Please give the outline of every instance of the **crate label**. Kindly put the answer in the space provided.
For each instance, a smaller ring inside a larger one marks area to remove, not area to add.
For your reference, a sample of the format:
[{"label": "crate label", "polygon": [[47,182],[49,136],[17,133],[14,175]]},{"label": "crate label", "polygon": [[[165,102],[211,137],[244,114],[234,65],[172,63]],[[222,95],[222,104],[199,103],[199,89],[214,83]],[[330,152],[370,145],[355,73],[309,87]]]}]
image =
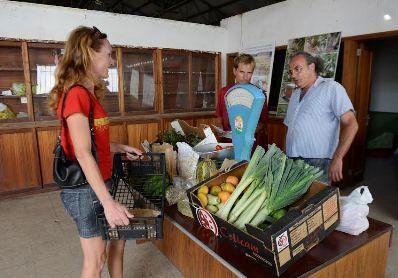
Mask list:
[{"label": "crate label", "polygon": [[281,253],[280,251],[278,258],[279,256],[279,264],[280,268],[282,266],[291,259],[290,250],[290,248],[285,248]]},{"label": "crate label", "polygon": [[323,208],[323,216],[325,221],[327,220],[337,212],[338,210],[337,194],[334,194],[334,195],[324,202],[322,206]]},{"label": "crate label", "polygon": [[217,237],[219,232],[217,224],[212,215],[207,210],[200,208],[199,208],[196,210],[197,218],[199,221],[200,225],[201,225],[205,228],[211,230]]},{"label": "crate label", "polygon": [[27,97],[22,97],[20,98],[21,104],[26,104],[27,102]]},{"label": "crate label", "polygon": [[325,221],[324,225],[324,229],[326,230],[335,223],[338,219],[338,213],[335,213],[335,214],[326,221]]},{"label": "crate label", "polygon": [[292,246],[294,246],[300,242],[308,235],[306,222],[301,224],[301,225],[294,229],[290,230],[290,234],[291,242]]},{"label": "crate label", "polygon": [[294,258],[297,254],[298,254],[302,252],[304,250],[304,246],[305,245],[301,244],[299,246],[294,249],[293,248],[292,254]]},{"label": "crate label", "polygon": [[323,222],[322,215],[322,211],[319,209],[315,214],[307,219],[308,231],[309,234],[316,230]]},{"label": "crate label", "polygon": [[284,249],[288,246],[289,246],[289,241],[287,231],[285,231],[277,237],[276,238],[277,249],[278,251],[279,252]]}]

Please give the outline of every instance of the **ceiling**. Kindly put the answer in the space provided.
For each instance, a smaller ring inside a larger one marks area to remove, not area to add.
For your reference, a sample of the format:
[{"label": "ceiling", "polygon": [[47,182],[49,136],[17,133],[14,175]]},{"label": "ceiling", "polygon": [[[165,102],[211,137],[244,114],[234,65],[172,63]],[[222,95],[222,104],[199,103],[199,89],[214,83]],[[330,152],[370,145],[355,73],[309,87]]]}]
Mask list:
[{"label": "ceiling", "polygon": [[127,14],[159,18],[218,26],[221,20],[239,14],[262,7],[285,1],[286,0],[60,0],[33,0],[29,1],[17,1],[20,2],[26,2],[49,5],[70,7],[83,9],[103,11],[122,14]]}]

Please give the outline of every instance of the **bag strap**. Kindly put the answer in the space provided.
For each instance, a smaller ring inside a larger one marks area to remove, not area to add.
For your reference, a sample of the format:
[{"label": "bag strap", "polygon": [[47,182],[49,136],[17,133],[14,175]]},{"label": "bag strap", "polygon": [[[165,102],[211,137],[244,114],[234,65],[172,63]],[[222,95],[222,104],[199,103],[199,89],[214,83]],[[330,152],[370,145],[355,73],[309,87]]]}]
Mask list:
[{"label": "bag strap", "polygon": [[[97,161],[96,145],[94,133],[94,122],[93,111],[93,107],[90,94],[89,96],[90,101],[89,122],[90,131],[91,137],[91,151]],[[59,141],[61,144],[61,136],[62,128],[66,129],[65,128],[66,125],[65,120],[63,115],[66,99],[71,89],[75,87],[80,87],[84,89],[87,93],[87,94],[91,93],[83,86],[79,84],[75,84],[70,87],[65,93],[62,103],[61,110],[60,122],[61,128],[59,136]]]}]

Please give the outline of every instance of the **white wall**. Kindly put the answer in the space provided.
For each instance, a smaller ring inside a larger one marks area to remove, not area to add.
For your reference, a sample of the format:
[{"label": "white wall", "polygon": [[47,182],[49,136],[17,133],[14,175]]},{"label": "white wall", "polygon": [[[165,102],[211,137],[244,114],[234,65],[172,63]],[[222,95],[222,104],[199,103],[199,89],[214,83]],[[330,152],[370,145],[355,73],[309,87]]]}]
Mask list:
[{"label": "white wall", "polygon": [[370,111],[398,113],[398,84],[397,73],[398,51],[398,39],[393,40],[387,40],[374,44],[374,53],[372,73],[372,79]]},{"label": "white wall", "polygon": [[133,46],[138,47],[152,47],[212,51],[216,52],[223,51],[226,46],[227,31],[224,28],[212,26],[137,16],[116,14],[110,13],[52,6],[9,1],[0,0],[0,37],[21,39],[65,41],[69,32],[76,27],[80,25],[91,26],[96,26],[102,31],[108,34],[109,39],[112,44]]},{"label": "white wall", "polygon": [[[262,43],[270,43],[274,42],[278,45],[286,45],[289,39],[305,36],[331,32],[342,31],[342,37],[381,32],[398,29],[398,0],[288,0],[269,6],[265,7],[223,20],[220,25],[228,30],[228,36],[227,52],[233,52],[243,48],[259,46]],[[387,12],[392,16],[392,20],[388,21],[383,20],[383,15]]]}]

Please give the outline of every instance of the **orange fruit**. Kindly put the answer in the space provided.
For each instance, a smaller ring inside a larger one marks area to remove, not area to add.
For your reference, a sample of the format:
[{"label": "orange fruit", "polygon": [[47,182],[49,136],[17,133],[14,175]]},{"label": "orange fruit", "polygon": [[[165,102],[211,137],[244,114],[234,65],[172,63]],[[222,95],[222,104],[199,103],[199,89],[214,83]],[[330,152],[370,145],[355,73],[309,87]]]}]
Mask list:
[{"label": "orange fruit", "polygon": [[222,191],[218,193],[218,197],[220,198],[222,203],[225,203],[228,199],[230,197],[231,193],[226,191]]},{"label": "orange fruit", "polygon": [[229,176],[226,178],[226,182],[229,183],[230,183],[234,186],[238,185],[239,181],[239,179],[235,176]]}]

